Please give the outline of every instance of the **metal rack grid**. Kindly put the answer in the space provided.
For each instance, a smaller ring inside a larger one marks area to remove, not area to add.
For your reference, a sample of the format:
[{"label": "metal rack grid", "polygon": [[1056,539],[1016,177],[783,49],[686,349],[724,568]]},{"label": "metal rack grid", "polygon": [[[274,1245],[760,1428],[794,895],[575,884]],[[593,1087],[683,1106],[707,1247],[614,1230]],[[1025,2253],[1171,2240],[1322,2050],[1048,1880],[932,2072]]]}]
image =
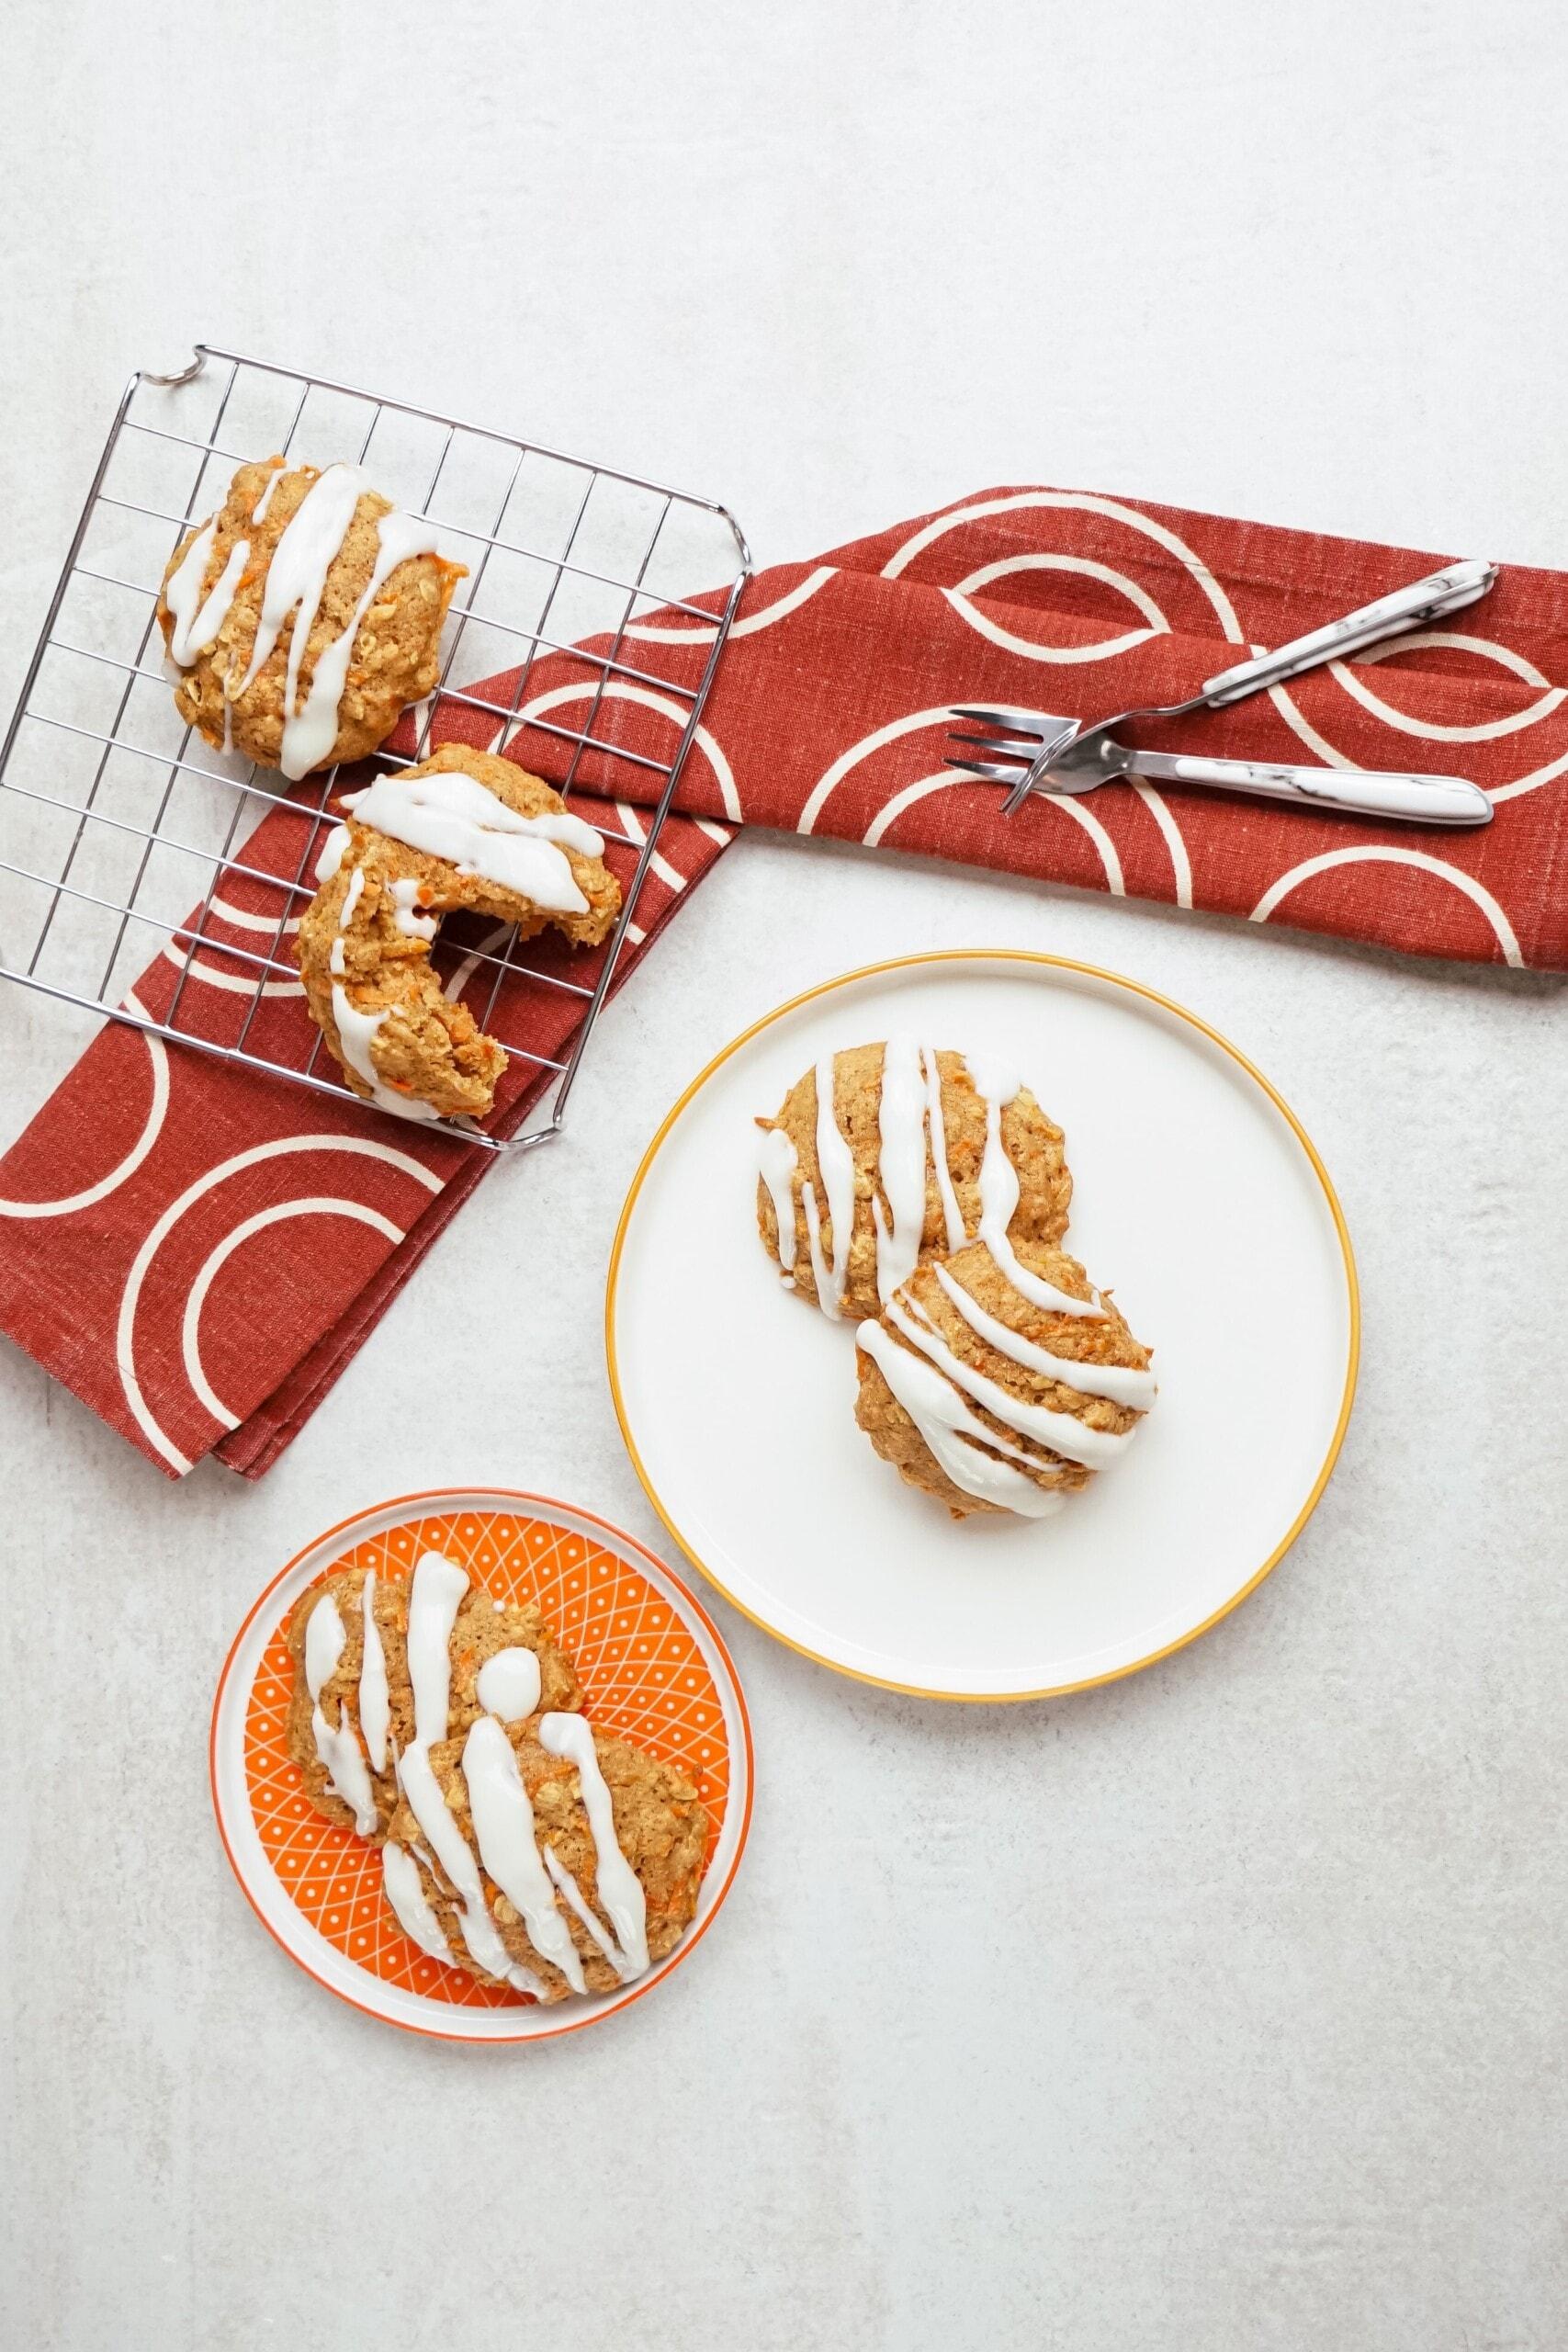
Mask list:
[{"label": "metal rack grid", "polygon": [[[222,499],[233,466],[281,452],[289,462],[361,464],[387,497],[432,521],[444,553],[469,566],[447,619],[438,685],[423,708],[411,763],[425,757],[435,711],[457,706],[535,730],[561,746],[558,788],[570,806],[585,754],[600,760],[592,822],[636,852],[620,916],[592,982],[524,960],[515,933],[498,927],[473,940],[446,924],[435,953],[474,993],[475,1016],[513,1057],[547,1079],[543,1112],[512,1137],[446,1119],[432,1125],[492,1149],[526,1147],[554,1136],[609,985],[751,564],[742,533],[725,507],[592,461],[326,379],[200,345],[183,372],[133,377],[116,412],[0,753],[0,975],[84,1009],[327,1093],[349,1092],[304,1012],[282,1045],[266,1001],[299,987],[288,939],[312,893],[317,843],[333,823],[334,767],[297,786],[206,744],[173,710],[155,616],[159,585],[173,548]],[[494,1017],[527,996],[507,981],[569,993],[581,1001],[580,1022],[558,1059],[532,1051]],[[641,616],[672,608],[713,635],[695,684],[661,673],[656,631],[638,641]],[[530,707],[527,691],[539,654],[566,653],[592,678],[581,722]],[[675,731],[668,759],[618,746],[607,730],[617,696],[659,696]],[[249,997],[229,1037],[203,1035],[191,977],[212,978],[203,945],[224,958],[226,989]],[[256,826],[282,813],[299,818],[300,848],[293,873],[263,871],[244,856]],[[276,918],[240,917],[256,946],[237,944],[220,887],[231,876],[276,894]],[[167,1008],[155,1019],[125,992],[159,947],[178,973]],[[628,830],[604,822],[603,801],[621,770],[635,774],[640,808]],[[507,702],[474,693],[478,681],[516,667]]]}]

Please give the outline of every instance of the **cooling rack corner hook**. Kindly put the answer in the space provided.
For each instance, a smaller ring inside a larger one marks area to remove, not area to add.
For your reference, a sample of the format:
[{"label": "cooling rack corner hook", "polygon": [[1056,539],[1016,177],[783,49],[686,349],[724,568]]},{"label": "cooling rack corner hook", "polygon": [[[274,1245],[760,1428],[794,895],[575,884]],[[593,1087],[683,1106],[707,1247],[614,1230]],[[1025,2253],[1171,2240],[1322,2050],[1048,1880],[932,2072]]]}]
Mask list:
[{"label": "cooling rack corner hook", "polygon": [[194,346],[192,358],[183,370],[172,373],[163,373],[142,370],[140,380],[148,384],[167,388],[178,388],[195,380],[204,370],[208,355],[204,346]]}]

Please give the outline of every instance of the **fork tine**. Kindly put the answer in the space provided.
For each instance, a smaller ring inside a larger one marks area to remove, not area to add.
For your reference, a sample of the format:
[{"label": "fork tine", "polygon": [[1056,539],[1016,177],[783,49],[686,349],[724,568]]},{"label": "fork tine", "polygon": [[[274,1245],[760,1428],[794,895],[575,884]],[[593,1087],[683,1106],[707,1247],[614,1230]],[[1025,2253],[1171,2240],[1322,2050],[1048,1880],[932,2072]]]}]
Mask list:
[{"label": "fork tine", "polygon": [[1004,765],[980,763],[961,759],[951,759],[946,763],[950,768],[968,774],[986,781],[1013,786],[1028,774],[1028,762],[1014,762]]},{"label": "fork tine", "polygon": [[1055,736],[1065,728],[1077,726],[1077,721],[1061,716],[1005,707],[953,706],[951,716],[987,728],[1034,737],[1039,740]]},{"label": "fork tine", "polygon": [[950,742],[971,745],[981,751],[1004,759],[1016,758],[1026,764],[1032,763],[1043,747],[1043,739],[1032,737],[1025,739],[962,733],[954,730],[947,737]]}]

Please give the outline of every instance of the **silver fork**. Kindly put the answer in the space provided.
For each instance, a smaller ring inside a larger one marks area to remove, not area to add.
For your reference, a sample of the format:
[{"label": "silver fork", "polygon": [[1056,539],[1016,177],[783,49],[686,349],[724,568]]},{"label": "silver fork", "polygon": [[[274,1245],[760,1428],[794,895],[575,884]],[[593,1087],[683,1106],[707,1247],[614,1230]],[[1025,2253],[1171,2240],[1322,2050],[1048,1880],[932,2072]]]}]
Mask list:
[{"label": "silver fork", "polygon": [[[1002,758],[1004,768],[957,759],[950,764],[1010,785],[1003,812],[1011,815],[1034,788],[1085,792],[1113,773],[1156,774],[1145,768],[1106,767],[1100,742],[1130,719],[1179,718],[1202,708],[1219,708],[1470,605],[1489,592],[1499,572],[1495,563],[1478,559],[1459,561],[1260,656],[1247,658],[1206,680],[1196,695],[1170,705],[1134,707],[1091,725],[1078,719],[994,707],[954,707],[953,716],[1013,737],[1010,742],[957,734],[953,739]],[[1257,772],[1289,780],[1280,797],[1310,797],[1300,779],[1346,772],[1270,767]],[[1242,784],[1237,777],[1161,772],[1162,780],[1205,783],[1258,792],[1270,789],[1261,783]],[[1487,820],[1474,813],[1445,818],[1378,805],[1364,813],[1411,816],[1413,821],[1475,823]],[[1258,766],[1255,763],[1197,762],[1208,769]],[[1325,804],[1346,809],[1356,805],[1338,791]],[[1167,755],[1122,754],[1120,746],[1106,746],[1118,756],[1138,761]],[[1387,779],[1447,785],[1461,779]]]},{"label": "silver fork", "polygon": [[991,713],[1013,725],[1029,717],[1035,732],[983,745],[999,756],[988,763],[953,759],[949,763],[985,779],[1014,787],[1004,807],[1016,805],[1020,786],[1037,787],[1051,796],[1082,795],[1120,775],[1286,799],[1303,806],[1432,826],[1480,826],[1490,822],[1494,811],[1487,797],[1474,783],[1456,776],[1404,772],[1347,770],[1135,750],[1120,744],[1100,726],[1070,745],[1066,770],[1057,768],[1052,742],[1072,738],[1076,723],[1049,714]]}]

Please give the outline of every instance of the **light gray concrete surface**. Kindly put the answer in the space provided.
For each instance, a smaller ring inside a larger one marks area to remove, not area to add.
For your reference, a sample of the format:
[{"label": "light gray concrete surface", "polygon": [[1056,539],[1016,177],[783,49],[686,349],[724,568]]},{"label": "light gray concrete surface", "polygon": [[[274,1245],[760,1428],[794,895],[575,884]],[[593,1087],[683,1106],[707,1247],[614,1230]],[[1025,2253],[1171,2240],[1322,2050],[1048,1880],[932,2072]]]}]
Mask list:
[{"label": "light gray concrete surface", "polygon": [[[0,2339],[78,2352],[307,2345],[908,2352],[1053,2345],[1096,2352],[1546,2352],[1568,2340],[1563,1914],[1565,1003],[1551,983],[1437,967],[897,861],[754,838],[737,847],[607,1019],[566,1145],[491,1180],[290,1453],[258,1488],[208,1469],[173,1488],[17,1354],[1,1350],[6,2100]],[[998,479],[1043,479],[1540,562],[1568,562],[1561,101],[1568,34],[1553,0],[1385,6],[682,6],[207,8],[13,0],[0,119],[1,685],[14,688],[111,403],[131,367],[175,365],[196,334],[395,389],[708,489],[734,503],[764,560],[802,553]],[[1254,1600],[1193,1649],[1122,1685],[1057,1705],[951,1712],[874,1692],[813,1668],[718,1606],[753,1702],[761,1773],[751,1850],[723,1922],[668,1991],[601,2030],[523,2054],[418,2045],[330,2001],[260,1933],[226,1871],[207,1806],[206,1717],[224,1647],[261,1581],[321,1525],[412,1482],[495,1478],[573,1495],[660,1540],[614,1427],[600,1351],[599,1299],[614,1216],[646,1136],[684,1079],[746,1019],[853,958],[941,944],[1047,946],[1118,967],[1192,1004],[1262,1062],[1317,1136],[1348,1209],[1365,1286],[1366,1369],[1343,1463],[1308,1533]],[[18,995],[0,1003],[8,1127],[65,1057],[55,1017]],[[425,1408],[388,1426],[370,1400],[413,1369]]]}]

